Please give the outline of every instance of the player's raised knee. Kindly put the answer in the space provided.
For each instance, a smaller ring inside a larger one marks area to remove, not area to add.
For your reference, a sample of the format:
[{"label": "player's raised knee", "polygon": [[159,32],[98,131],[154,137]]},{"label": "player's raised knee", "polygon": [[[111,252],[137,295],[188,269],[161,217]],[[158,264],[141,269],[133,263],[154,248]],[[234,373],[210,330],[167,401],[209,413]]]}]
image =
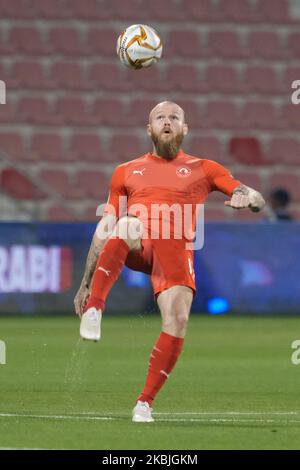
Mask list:
[{"label": "player's raised knee", "polygon": [[121,238],[125,240],[129,245],[131,249],[136,249],[140,248],[140,241],[142,237],[143,233],[143,224],[137,217],[131,216],[125,216],[120,218],[117,224],[116,231],[116,235]]}]

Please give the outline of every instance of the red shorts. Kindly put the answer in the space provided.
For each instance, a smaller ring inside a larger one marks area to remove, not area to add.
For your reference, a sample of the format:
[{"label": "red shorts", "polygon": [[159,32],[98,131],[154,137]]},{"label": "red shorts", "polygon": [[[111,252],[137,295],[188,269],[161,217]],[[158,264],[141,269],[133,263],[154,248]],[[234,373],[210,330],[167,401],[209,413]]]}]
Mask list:
[{"label": "red shorts", "polygon": [[141,239],[142,251],[129,251],[125,264],[131,269],[149,274],[151,274],[151,280],[155,297],[164,290],[175,285],[182,285],[192,288],[195,297],[196,292],[194,268],[193,269],[194,251],[185,249],[185,241],[173,239]]}]

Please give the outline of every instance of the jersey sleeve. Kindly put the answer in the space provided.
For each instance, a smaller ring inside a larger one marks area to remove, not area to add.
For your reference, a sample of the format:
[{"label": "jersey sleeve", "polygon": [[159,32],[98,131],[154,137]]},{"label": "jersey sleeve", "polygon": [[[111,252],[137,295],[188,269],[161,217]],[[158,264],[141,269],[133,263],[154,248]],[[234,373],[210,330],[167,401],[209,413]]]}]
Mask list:
[{"label": "jersey sleeve", "polygon": [[127,193],[125,185],[125,167],[121,165],[116,167],[111,178],[109,193],[107,202],[104,211],[104,215],[109,215],[107,214],[115,215],[118,219],[122,216],[126,214],[127,210]]},{"label": "jersey sleeve", "polygon": [[216,190],[220,191],[229,196],[231,196],[234,189],[242,184],[239,180],[235,179],[229,171],[225,167],[218,163],[213,161],[207,160],[204,167],[206,172],[206,174],[211,186],[211,192]]}]

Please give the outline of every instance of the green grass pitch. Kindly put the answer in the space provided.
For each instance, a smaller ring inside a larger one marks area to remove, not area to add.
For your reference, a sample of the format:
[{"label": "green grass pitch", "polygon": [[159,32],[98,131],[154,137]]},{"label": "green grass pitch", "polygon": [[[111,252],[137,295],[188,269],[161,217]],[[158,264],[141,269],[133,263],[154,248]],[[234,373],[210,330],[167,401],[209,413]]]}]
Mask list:
[{"label": "green grass pitch", "polygon": [[0,365],[0,448],[85,449],[156,449],[300,449],[300,415],[300,366],[291,364],[292,342],[300,338],[299,319],[286,317],[275,318],[192,315],[182,355],[168,381],[154,402],[155,423],[143,424],[131,423],[131,412],[134,402],[144,383],[149,356],[160,329],[159,315],[117,317],[108,315],[103,318],[101,342],[97,343],[82,342],[78,337],[79,323],[77,317],[33,318],[0,318],[0,339],[6,342],[7,365]]}]

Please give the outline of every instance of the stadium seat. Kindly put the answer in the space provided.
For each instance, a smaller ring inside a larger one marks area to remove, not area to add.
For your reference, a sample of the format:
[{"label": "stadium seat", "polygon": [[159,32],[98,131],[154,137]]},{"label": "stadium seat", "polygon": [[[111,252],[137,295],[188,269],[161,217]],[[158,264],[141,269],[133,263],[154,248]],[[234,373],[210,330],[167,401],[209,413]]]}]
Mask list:
[{"label": "stadium seat", "polygon": [[230,139],[229,146],[229,152],[232,156],[236,162],[242,163],[246,165],[259,165],[263,164],[263,156],[261,147],[260,143],[256,138],[252,137],[234,137]]},{"label": "stadium seat", "polygon": [[240,83],[238,77],[237,70],[233,66],[229,65],[211,65],[206,68],[205,74],[205,80],[209,85],[211,92],[230,93],[237,94],[240,90]]},{"label": "stadium seat", "polygon": [[245,70],[244,77],[244,90],[248,92],[265,94],[269,95],[275,94],[281,91],[285,92],[286,88],[280,82],[275,68],[270,67],[266,66],[250,66]]},{"label": "stadium seat", "polygon": [[39,173],[39,177],[45,186],[46,189],[49,189],[49,191],[54,191],[65,199],[79,199],[84,197],[84,193],[81,188],[73,183],[73,179],[70,174],[63,170],[43,170]]},{"label": "stadium seat", "polygon": [[113,134],[111,140],[110,147],[110,151],[118,160],[122,161],[126,161],[131,160],[138,157],[142,155],[145,151],[139,137],[133,134]]},{"label": "stadium seat", "polygon": [[31,143],[31,148],[30,152],[26,152],[28,157],[40,162],[49,161],[63,161],[64,159],[63,145],[61,137],[57,132],[53,133],[38,133],[33,135]]},{"label": "stadium seat", "polygon": [[62,123],[68,125],[89,125],[94,123],[95,121],[89,113],[89,107],[87,102],[83,98],[79,97],[65,98],[61,98],[57,100],[55,108],[55,112],[58,117],[60,117]]},{"label": "stadium seat", "polygon": [[23,122],[27,124],[53,124],[58,123],[54,116],[50,114],[49,106],[49,102],[46,98],[24,97],[19,100],[18,104],[17,113],[17,117],[18,121]]},{"label": "stadium seat", "polygon": [[27,0],[1,0],[0,5],[0,18],[3,19],[7,18],[8,19],[26,19],[34,17],[34,12],[29,6]]},{"label": "stadium seat", "polygon": [[285,165],[287,164],[299,166],[300,150],[300,140],[295,138],[291,138],[285,137],[282,138],[278,137],[279,138],[274,138],[271,142],[268,153],[267,152],[267,157],[270,162]]},{"label": "stadium seat", "polygon": [[209,137],[205,136],[206,137],[196,137],[192,138],[189,144],[188,148],[188,152],[192,155],[198,156],[200,157],[219,161],[219,158],[222,153],[221,144],[217,138],[213,137]]},{"label": "stadium seat", "polygon": [[18,200],[31,200],[40,199],[45,197],[45,193],[38,189],[36,185],[26,176],[19,171],[13,168],[4,168],[0,173],[0,187],[3,192],[4,190],[6,194],[11,197]]},{"label": "stadium seat", "polygon": [[111,175],[107,176],[104,172],[100,171],[89,171],[81,171],[77,173],[76,186],[79,187],[82,192],[86,198],[90,198],[96,200],[95,208],[95,212],[98,204],[106,203],[108,196],[109,188],[109,184]]},{"label": "stadium seat", "polygon": [[73,18],[73,11],[72,6],[70,2],[63,2],[60,0],[31,0],[31,7],[33,11],[35,18],[39,18],[39,17],[47,19],[64,19]]},{"label": "stadium seat", "polygon": [[104,162],[110,161],[110,156],[109,152],[105,152],[102,147],[101,139],[98,134],[85,133],[83,134],[79,133],[75,133],[71,138],[70,148],[68,152],[68,157],[74,160],[83,161],[87,161]]},{"label": "stadium seat", "polygon": [[[144,70],[142,69],[137,71],[129,70],[127,75],[124,75],[123,81],[125,78],[128,82],[127,85],[128,89],[135,90],[151,92],[163,92],[167,93],[170,88],[169,80],[165,78],[164,71],[157,67],[153,67]],[[123,83],[121,87],[124,87]]]},{"label": "stadium seat", "polygon": [[250,51],[252,57],[259,58],[272,59],[276,59],[283,58],[286,56],[285,52],[281,46],[281,42],[280,40],[279,33],[268,31],[255,31],[250,33],[248,39],[248,47]]},{"label": "stadium seat", "polygon": [[148,2],[148,6],[150,15],[155,18],[159,21],[165,20],[169,21],[171,20],[176,21],[182,21],[185,17],[185,9],[175,0],[164,0],[163,2],[160,0],[151,0],[151,2]]},{"label": "stadium seat", "polygon": [[49,40],[51,45],[51,49],[56,53],[63,54],[67,56],[78,56],[86,54],[88,49],[83,43],[82,39],[81,41],[80,31],[74,28],[57,27],[49,31]]},{"label": "stadium seat", "polygon": [[215,21],[218,16],[218,12],[212,0],[201,0],[201,2],[198,0],[184,0],[184,8],[186,11],[187,18],[191,18],[197,21],[204,22]]},{"label": "stadium seat", "polygon": [[204,119],[203,123],[205,127],[211,129],[216,128],[220,128],[224,129],[233,128],[238,124],[238,118],[236,104],[232,101],[212,101],[208,102]]},{"label": "stadium seat", "polygon": [[206,56],[212,57],[210,56],[225,58],[243,58],[245,55],[245,51],[242,47],[239,36],[237,32],[230,31],[226,31],[213,31],[208,33],[208,41],[206,51]]},{"label": "stadium seat", "polygon": [[257,2],[257,9],[261,15],[261,19],[270,23],[279,23],[283,24],[291,22],[291,19],[289,9],[289,0],[265,0],[261,2]]},{"label": "stadium seat", "polygon": [[[12,124],[16,122],[16,118],[15,107],[12,102],[6,102],[6,104],[4,105],[0,104],[0,123],[7,123]],[[0,76],[1,78],[1,74]],[[0,144],[1,146],[1,142]]]},{"label": "stadium seat", "polygon": [[18,54],[36,55],[37,54],[46,54],[51,50],[47,42],[43,40],[42,31],[37,28],[31,27],[23,27],[19,26],[11,29],[9,34],[8,41],[13,51]]},{"label": "stadium seat", "polygon": [[166,46],[166,54],[168,58],[181,57],[201,57],[202,53],[203,46],[201,46],[199,34],[195,31],[181,30],[171,30],[168,35]]},{"label": "stadium seat", "polygon": [[57,88],[61,88],[71,90],[85,90],[89,88],[89,82],[85,79],[84,75],[84,71],[79,62],[57,62],[52,65],[51,70],[50,76],[54,83]]},{"label": "stadium seat", "polygon": [[124,116],[124,107],[123,103],[121,99],[111,98],[99,98],[94,101],[93,105],[92,114],[94,121],[98,124],[106,126],[125,126],[132,125],[133,118],[134,116],[130,115],[130,120],[126,120]]},{"label": "stadium seat", "polygon": [[254,102],[247,102],[243,107],[241,111],[239,123],[238,121],[237,124],[241,129],[277,129],[279,125],[278,120],[278,113],[272,102],[265,102],[258,101]]},{"label": "stadium seat", "polygon": [[170,89],[175,89],[179,91],[192,92],[196,92],[201,91],[201,84],[199,80],[199,74],[197,68],[193,65],[180,65],[170,65],[167,70],[167,74],[166,81],[168,84]]},{"label": "stadium seat", "polygon": [[252,2],[248,0],[243,0],[242,2],[239,0],[220,0],[218,7],[222,14],[222,18],[226,21],[241,23],[250,23],[259,21],[260,18],[254,7]]},{"label": "stadium seat", "polygon": [[[101,20],[105,20],[116,19],[116,14],[112,14],[112,1],[99,2],[98,0],[90,0],[86,2],[82,2],[82,0],[72,0],[72,12],[75,17],[79,19]],[[121,10],[124,2],[125,3],[124,0],[118,3]]]},{"label": "stadium seat", "polygon": [[[300,33],[296,32],[292,33],[290,33],[288,39],[288,50],[290,54],[290,56],[294,58],[299,60],[300,54]],[[299,78],[299,77],[300,76],[296,77]]]},{"label": "stadium seat", "polygon": [[[114,64],[106,63],[93,63],[89,69],[88,74],[87,80],[93,90],[101,90],[124,91],[122,92],[128,91],[132,89],[132,84],[128,77],[128,73],[124,66],[122,69],[119,64],[115,63]],[[130,71],[131,73],[134,71]]]},{"label": "stadium seat", "polygon": [[148,122],[149,113],[158,102],[153,98],[149,98],[147,99],[134,99],[130,102],[126,117],[126,125],[131,127],[132,126],[138,126],[145,127]]},{"label": "stadium seat", "polygon": [[287,104],[282,106],[280,116],[280,124],[282,128],[287,130],[300,129],[300,106],[298,105],[291,104]]},{"label": "stadium seat", "polygon": [[116,53],[116,44],[118,36],[121,31],[110,29],[98,28],[96,29],[92,29],[88,32],[87,45],[89,51],[96,55],[96,54],[110,58],[115,57]]},{"label": "stadium seat", "polygon": [[300,176],[291,170],[290,172],[284,171],[276,172],[269,176],[269,182],[268,186],[269,190],[276,188],[287,188],[291,194],[292,198],[294,202],[300,202]]},{"label": "stadium seat", "polygon": [[202,103],[198,103],[194,98],[194,100],[190,99],[179,99],[175,102],[177,102],[179,106],[181,106],[185,113],[185,118],[191,130],[198,129],[203,127],[204,111]]},{"label": "stadium seat", "polygon": [[233,174],[234,178],[240,181],[247,186],[248,186],[258,191],[263,191],[264,188],[263,179],[259,172],[257,171],[253,171],[237,170],[233,172]]},{"label": "stadium seat", "polygon": [[41,62],[35,61],[21,61],[15,62],[12,67],[11,71],[10,76],[7,80],[7,88],[16,88],[20,89],[24,88],[38,90],[42,90],[47,88],[51,88],[51,83],[46,77],[45,71]]},{"label": "stadium seat", "polygon": [[9,157],[13,158],[20,159],[24,156],[25,152],[24,144],[23,139],[21,133],[13,132],[2,133],[0,135],[0,154],[2,153],[9,158]]}]

